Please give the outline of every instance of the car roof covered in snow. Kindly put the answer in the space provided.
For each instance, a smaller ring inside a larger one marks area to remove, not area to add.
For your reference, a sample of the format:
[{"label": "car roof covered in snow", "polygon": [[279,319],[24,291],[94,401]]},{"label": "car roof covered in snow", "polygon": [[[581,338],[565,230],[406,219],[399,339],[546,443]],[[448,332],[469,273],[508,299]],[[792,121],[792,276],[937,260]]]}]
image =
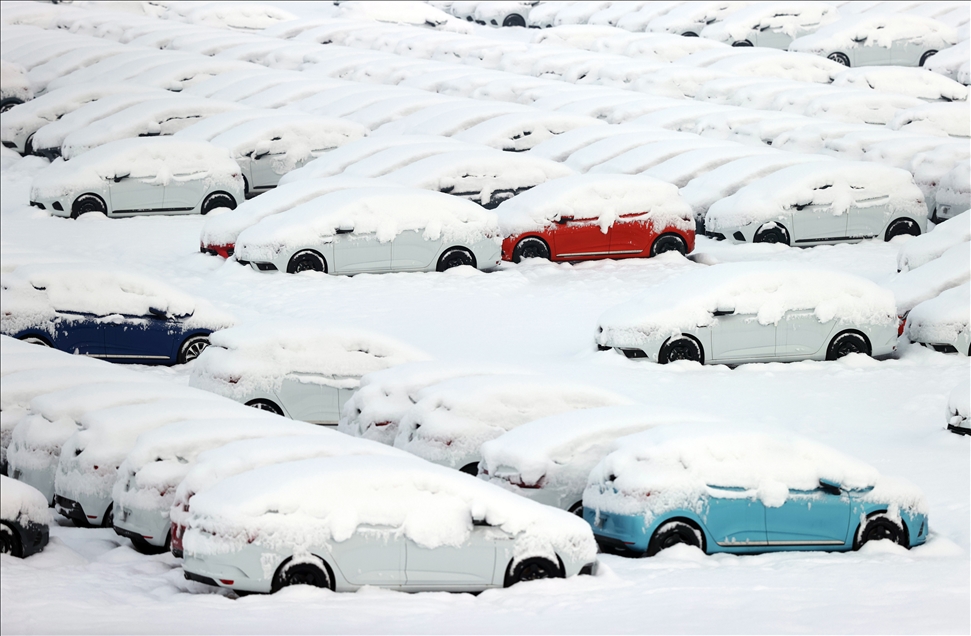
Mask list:
[{"label": "car roof covered in snow", "polygon": [[886,285],[894,294],[899,315],[903,315],[920,303],[936,296],[945,290],[962,284],[971,279],[971,243],[964,241],[950,247],[938,257],[918,267],[899,274]]},{"label": "car roof covered in snow", "polygon": [[601,126],[605,123],[595,118],[578,115],[539,112],[537,113],[513,113],[497,116],[469,128],[455,135],[455,139],[480,144],[506,151],[520,151],[527,150],[540,142],[573,129],[591,126]]}]

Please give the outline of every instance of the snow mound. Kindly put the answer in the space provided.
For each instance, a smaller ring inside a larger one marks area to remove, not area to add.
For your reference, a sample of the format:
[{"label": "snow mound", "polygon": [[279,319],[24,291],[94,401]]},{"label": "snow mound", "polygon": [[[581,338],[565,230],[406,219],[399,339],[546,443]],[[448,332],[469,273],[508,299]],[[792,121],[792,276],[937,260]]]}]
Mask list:
[{"label": "snow mound", "polygon": [[964,41],[956,45],[941,50],[926,60],[924,66],[927,70],[944,76],[965,85],[971,84],[971,73],[969,69],[971,65],[971,50]]},{"label": "snow mound", "polygon": [[905,272],[919,267],[937,258],[956,245],[971,241],[971,214],[965,212],[934,227],[932,231],[909,240],[901,246],[897,261],[898,265],[898,271]]},{"label": "snow mound", "polygon": [[0,96],[3,100],[12,99],[18,99],[22,102],[26,102],[33,98],[33,91],[26,71],[21,65],[3,60],[0,60]]},{"label": "snow mound", "polygon": [[848,86],[856,88],[867,88],[887,92],[895,92],[927,100],[967,101],[969,88],[938,73],[931,72],[923,68],[913,68],[893,66],[887,67],[868,66],[843,70],[836,75],[833,81],[833,86]]},{"label": "snow mound", "polygon": [[895,295],[899,315],[904,315],[920,303],[935,297],[943,291],[962,284],[971,279],[971,243],[965,241],[948,248],[942,255],[918,267],[902,273],[895,277],[887,286]]},{"label": "snow mound", "polygon": [[932,103],[917,106],[900,111],[888,124],[890,129],[927,134],[944,134],[962,137],[971,137],[971,105],[967,101],[946,103]]},{"label": "snow mound", "polygon": [[[286,10],[269,4],[249,3],[228,5],[221,2],[210,2],[189,10],[184,14],[186,21],[193,23],[215,27],[245,30],[261,30],[275,25],[281,22],[293,20],[297,17]],[[179,4],[186,7],[193,7],[194,3],[166,3],[171,4]]]},{"label": "snow mound", "polygon": [[967,332],[971,323],[971,283],[965,283],[956,287],[943,291],[937,296],[915,306],[908,315],[906,328],[908,337],[911,341],[931,344],[942,343],[953,343],[961,332]]},{"label": "snow mound", "polygon": [[541,142],[574,129],[596,125],[600,126],[605,125],[603,121],[584,116],[556,113],[512,113],[494,117],[467,129],[453,136],[456,140],[480,144],[506,151],[520,152],[531,148]]},{"label": "snow mound", "polygon": [[946,414],[947,420],[949,425],[970,428],[969,423],[971,419],[971,390],[966,382],[961,382],[950,393]]},{"label": "snow mound", "polygon": [[34,488],[22,482],[0,475],[0,520],[13,521],[25,526],[29,523],[44,525],[53,523],[53,516],[43,494]]},{"label": "snow mound", "polygon": [[941,179],[935,198],[937,204],[951,206],[954,210],[971,209],[971,161],[966,160],[959,163],[945,175]]},{"label": "snow mound", "polygon": [[787,1],[785,2],[763,2],[732,12],[723,19],[706,26],[699,35],[703,37],[730,44],[746,39],[751,31],[769,31],[779,32],[793,38],[810,25],[822,26],[834,22],[840,17],[835,6],[820,2]]}]

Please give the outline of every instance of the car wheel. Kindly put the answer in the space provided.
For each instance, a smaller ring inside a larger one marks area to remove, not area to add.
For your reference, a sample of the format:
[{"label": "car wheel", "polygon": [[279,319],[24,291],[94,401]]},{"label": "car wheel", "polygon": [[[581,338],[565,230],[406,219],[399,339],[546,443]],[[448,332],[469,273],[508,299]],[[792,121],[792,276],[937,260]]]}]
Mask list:
[{"label": "car wheel", "polygon": [[684,521],[671,521],[663,524],[655,531],[648,545],[647,556],[654,556],[664,549],[680,544],[696,547],[704,551],[703,534],[697,527]]},{"label": "car wheel", "polygon": [[650,256],[656,256],[662,253],[672,251],[677,251],[683,255],[687,255],[687,243],[681,236],[671,233],[666,233],[658,237],[653,243],[650,250]]},{"label": "car wheel", "polygon": [[205,215],[215,209],[223,207],[231,209],[235,209],[237,205],[235,198],[226,192],[218,191],[208,194],[204,199],[201,206],[201,214]]},{"label": "car wheel", "polygon": [[16,557],[22,557],[23,555],[19,538],[12,528],[5,523],[0,523],[0,553],[5,554],[9,554]]},{"label": "car wheel", "polygon": [[505,587],[509,587],[518,583],[528,581],[555,578],[563,578],[563,575],[559,567],[546,558],[536,557],[521,560],[506,577]]},{"label": "car wheel", "polygon": [[209,345],[209,341],[208,336],[200,336],[188,337],[181,345],[178,356],[178,364],[184,364],[197,358]]},{"label": "car wheel", "polygon": [[920,229],[916,222],[908,218],[900,218],[893,221],[888,227],[885,234],[885,241],[890,242],[894,237],[904,235],[919,236],[921,233]]},{"label": "car wheel", "polygon": [[287,266],[287,273],[294,274],[306,271],[313,271],[327,273],[328,270],[326,261],[322,255],[313,250],[303,250],[294,254],[290,259]]},{"label": "car wheel", "polygon": [[526,237],[517,243],[513,251],[512,259],[516,264],[527,258],[538,258],[550,260],[551,256],[550,249],[546,242],[539,238],[535,237]]},{"label": "car wheel", "polygon": [[0,113],[4,113],[8,111],[17,105],[24,103],[20,98],[11,97],[0,100]]},{"label": "car wheel", "polygon": [[771,222],[765,224],[758,229],[753,238],[753,243],[762,243],[790,245],[790,236],[785,227],[775,222]]},{"label": "car wheel", "polygon": [[685,360],[697,362],[704,365],[704,352],[702,346],[694,337],[683,335],[667,341],[661,348],[659,355],[659,363],[664,364],[681,360]]},{"label": "car wheel", "polygon": [[271,586],[271,593],[275,593],[284,588],[295,585],[306,585],[333,590],[333,580],[326,565],[319,559],[311,556],[312,562],[305,561],[298,563],[293,563],[292,556],[280,566],[273,578]]},{"label": "car wheel", "polygon": [[86,193],[78,197],[72,205],[71,218],[76,219],[83,214],[91,212],[99,212],[107,215],[107,208],[103,199],[98,195],[90,193]]},{"label": "car wheel", "polygon": [[748,40],[740,40],[742,41],[737,41],[732,43],[733,48],[734,47],[753,47],[753,44]]},{"label": "car wheel", "polygon": [[28,136],[25,142],[24,152],[24,156],[32,155],[34,152],[33,144],[34,134]]},{"label": "car wheel", "polygon": [[828,59],[844,66],[849,67],[851,66],[848,56],[839,52],[829,54]]},{"label": "car wheel", "polygon": [[513,14],[508,15],[504,19],[502,25],[504,27],[526,27],[526,23],[524,17],[518,14]]},{"label": "car wheel", "polygon": [[567,511],[583,519],[583,505],[582,500],[573,504]]},{"label": "car wheel", "polygon": [[447,250],[443,253],[438,262],[437,271],[442,272],[455,267],[462,266],[467,266],[476,267],[476,262],[474,256],[466,248],[455,247]]},{"label": "car wheel", "polygon": [[460,472],[468,474],[473,476],[477,476],[479,471],[478,472],[479,462],[474,462],[466,465],[461,468]]},{"label": "car wheel", "polygon": [[924,53],[921,57],[919,61],[919,67],[923,67],[928,59],[934,55],[939,52],[936,50],[929,50]]},{"label": "car wheel", "polygon": [[101,524],[102,528],[113,528],[113,504],[109,504],[109,505],[103,517]]},{"label": "car wheel", "polygon": [[41,336],[37,335],[27,335],[19,338],[19,340],[29,344],[33,344],[46,347],[52,347],[51,343],[45,338]]},{"label": "car wheel", "polygon": [[134,550],[143,555],[155,555],[164,553],[169,550],[164,546],[156,546],[149,543],[142,537],[131,537],[130,539]]},{"label": "car wheel", "polygon": [[871,355],[871,348],[869,342],[863,334],[853,331],[845,331],[840,333],[831,341],[827,351],[826,360],[836,360],[852,353],[861,353],[867,355]]},{"label": "car wheel", "polygon": [[697,33],[691,31],[687,31],[683,33],[682,34],[683,37],[699,37]]},{"label": "car wheel", "polygon": [[853,550],[859,550],[866,542],[887,539],[908,548],[907,533],[903,527],[883,513],[877,513],[870,516],[858,532],[854,542]]},{"label": "car wheel", "polygon": [[281,408],[275,403],[270,400],[264,399],[255,399],[245,403],[245,405],[256,409],[273,413],[277,415],[283,416],[284,414]]}]

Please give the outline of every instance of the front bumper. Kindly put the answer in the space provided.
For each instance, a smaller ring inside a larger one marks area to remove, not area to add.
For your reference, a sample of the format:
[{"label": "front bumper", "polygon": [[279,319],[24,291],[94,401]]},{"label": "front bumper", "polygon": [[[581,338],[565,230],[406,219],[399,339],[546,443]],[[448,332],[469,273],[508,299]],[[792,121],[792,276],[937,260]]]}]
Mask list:
[{"label": "front bumper", "polygon": [[167,508],[165,511],[126,507],[121,504],[114,512],[114,526],[117,534],[128,537],[136,536],[150,545],[161,548],[165,546],[171,527],[171,523]]},{"label": "front bumper", "polygon": [[947,428],[950,432],[961,435],[971,435],[971,428],[964,426],[949,424],[948,423]]},{"label": "front bumper", "polygon": [[186,579],[234,590],[259,593],[271,593],[272,577],[283,557],[276,554],[275,562],[265,569],[261,562],[264,556],[273,554],[247,545],[243,550],[226,554],[199,556],[188,553],[183,555],[183,571]]},{"label": "front bumper", "polygon": [[60,199],[50,199],[38,198],[36,199],[32,197],[30,201],[30,206],[42,210],[46,211],[53,216],[57,216],[67,218],[71,217],[71,201],[67,197]]}]

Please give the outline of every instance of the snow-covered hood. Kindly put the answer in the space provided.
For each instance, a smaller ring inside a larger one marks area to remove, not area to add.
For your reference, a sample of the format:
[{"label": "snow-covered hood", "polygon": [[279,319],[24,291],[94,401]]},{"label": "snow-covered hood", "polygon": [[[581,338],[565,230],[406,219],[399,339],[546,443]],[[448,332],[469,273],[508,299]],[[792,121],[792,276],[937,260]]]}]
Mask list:
[{"label": "snow-covered hood", "polygon": [[[940,257],[948,250],[956,245],[971,241],[971,213],[964,212],[935,226],[931,231],[908,241],[901,246],[898,256],[898,271],[905,272],[917,268]],[[941,202],[939,190],[937,201]],[[965,193],[966,197],[971,194]]]},{"label": "snow-covered hood", "polygon": [[29,523],[40,524],[50,524],[53,520],[53,516],[50,510],[45,496],[39,491],[25,483],[0,475],[0,519],[17,522],[25,526]]},{"label": "snow-covered hood", "polygon": [[913,342],[932,343],[949,343],[954,341],[959,333],[968,331],[971,320],[971,283],[965,283],[956,287],[943,291],[940,295],[919,304],[908,314],[906,330],[908,338]]},{"label": "snow-covered hood", "polygon": [[964,241],[950,247],[938,257],[916,268],[903,272],[890,281],[887,286],[895,296],[898,310],[902,316],[922,302],[935,297],[943,291],[962,284],[971,279],[971,243]]}]

